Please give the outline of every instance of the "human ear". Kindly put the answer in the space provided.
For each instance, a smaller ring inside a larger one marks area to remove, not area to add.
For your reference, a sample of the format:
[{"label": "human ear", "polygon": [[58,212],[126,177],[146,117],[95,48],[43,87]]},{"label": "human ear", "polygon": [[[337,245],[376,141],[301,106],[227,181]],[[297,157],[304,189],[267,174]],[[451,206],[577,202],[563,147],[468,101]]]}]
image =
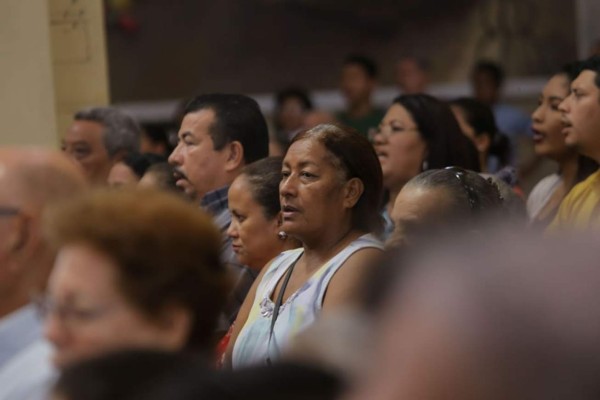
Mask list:
[{"label": "human ear", "polygon": [[346,208],[350,208],[354,207],[360,198],[364,191],[364,185],[361,179],[355,177],[346,182],[344,190],[344,205]]},{"label": "human ear", "polygon": [[32,243],[31,230],[29,217],[22,214],[18,214],[14,218],[10,225],[8,234],[3,242],[3,252],[6,256],[6,258],[3,262],[7,265],[7,269],[12,271],[15,273],[28,265],[27,258],[33,250],[31,246]]},{"label": "human ear", "polygon": [[226,161],[225,170],[228,172],[234,171],[242,166],[244,162],[244,149],[242,145],[239,141],[233,141],[227,144],[227,157]]},{"label": "human ear", "polygon": [[30,240],[30,227],[31,221],[29,216],[20,213],[15,216],[14,222],[12,225],[11,233],[8,237],[6,241],[7,246],[7,250],[12,253],[16,253],[24,249]]}]

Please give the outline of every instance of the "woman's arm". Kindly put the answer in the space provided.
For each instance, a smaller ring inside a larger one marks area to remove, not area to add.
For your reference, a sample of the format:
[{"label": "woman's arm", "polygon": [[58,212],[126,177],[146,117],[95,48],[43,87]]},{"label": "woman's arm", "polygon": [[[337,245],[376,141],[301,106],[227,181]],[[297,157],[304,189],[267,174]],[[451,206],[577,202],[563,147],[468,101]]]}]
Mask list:
[{"label": "woman's arm", "polygon": [[365,290],[366,281],[372,273],[374,260],[377,260],[383,254],[382,250],[375,248],[365,248],[357,251],[349,257],[333,276],[329,284],[323,300],[323,312],[325,313],[337,308],[356,305],[362,300]]},{"label": "woman's arm", "polygon": [[233,329],[231,335],[224,357],[224,364],[225,368],[231,368],[233,347],[236,341],[238,336],[245,324],[255,300],[257,288],[271,264],[270,261],[261,271],[253,283],[240,309],[233,325]]}]

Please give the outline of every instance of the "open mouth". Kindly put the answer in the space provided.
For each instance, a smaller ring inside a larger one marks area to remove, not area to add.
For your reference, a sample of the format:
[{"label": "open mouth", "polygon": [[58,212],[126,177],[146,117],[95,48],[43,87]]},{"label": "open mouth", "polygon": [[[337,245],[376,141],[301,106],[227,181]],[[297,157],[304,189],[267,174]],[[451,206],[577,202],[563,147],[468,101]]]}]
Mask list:
[{"label": "open mouth", "polygon": [[537,129],[532,129],[532,136],[534,143],[538,143],[544,140],[546,136],[545,134],[540,131],[536,130]]},{"label": "open mouth", "polygon": [[376,149],[375,150],[376,154],[378,158],[386,158],[388,157],[388,153],[384,151]]},{"label": "open mouth", "polygon": [[283,219],[288,219],[292,217],[297,213],[300,211],[296,208],[292,206],[288,205],[282,205],[282,215]]}]

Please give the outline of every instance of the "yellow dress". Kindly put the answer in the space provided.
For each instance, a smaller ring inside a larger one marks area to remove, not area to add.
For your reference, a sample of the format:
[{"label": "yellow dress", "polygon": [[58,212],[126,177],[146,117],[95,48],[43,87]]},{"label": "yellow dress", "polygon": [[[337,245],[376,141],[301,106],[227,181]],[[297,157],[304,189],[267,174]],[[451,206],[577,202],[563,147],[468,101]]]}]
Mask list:
[{"label": "yellow dress", "polygon": [[599,170],[580,183],[573,187],[573,188],[564,199],[555,218],[546,231],[548,233],[568,230],[583,231],[600,229],[600,170]]}]

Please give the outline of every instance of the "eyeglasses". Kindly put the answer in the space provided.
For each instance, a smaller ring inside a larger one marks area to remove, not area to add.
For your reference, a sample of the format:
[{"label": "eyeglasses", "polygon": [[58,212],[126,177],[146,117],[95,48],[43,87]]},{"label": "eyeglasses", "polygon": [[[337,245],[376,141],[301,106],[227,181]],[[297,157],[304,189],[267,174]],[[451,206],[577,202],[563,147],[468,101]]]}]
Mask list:
[{"label": "eyeglasses", "polygon": [[33,303],[38,311],[38,315],[42,318],[46,318],[52,316],[57,318],[66,326],[70,328],[80,326],[98,319],[115,309],[115,307],[107,306],[85,307],[66,304],[59,304],[46,295],[40,295],[33,298]]},{"label": "eyeglasses", "polygon": [[453,172],[456,177],[465,191],[466,192],[470,207],[472,211],[480,211],[481,207],[479,200],[474,188],[467,183],[466,178],[467,171],[459,167],[454,166],[450,166],[443,169]]},{"label": "eyeglasses", "polygon": [[388,124],[382,126],[370,128],[368,131],[368,138],[372,141],[374,140],[376,135],[381,134],[387,136],[385,137],[390,137],[396,134],[411,131],[419,131],[418,127],[393,127]]}]

